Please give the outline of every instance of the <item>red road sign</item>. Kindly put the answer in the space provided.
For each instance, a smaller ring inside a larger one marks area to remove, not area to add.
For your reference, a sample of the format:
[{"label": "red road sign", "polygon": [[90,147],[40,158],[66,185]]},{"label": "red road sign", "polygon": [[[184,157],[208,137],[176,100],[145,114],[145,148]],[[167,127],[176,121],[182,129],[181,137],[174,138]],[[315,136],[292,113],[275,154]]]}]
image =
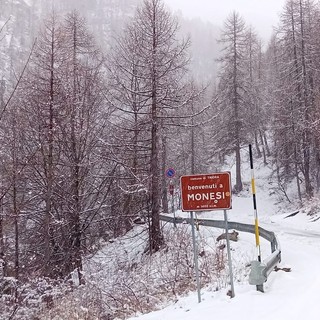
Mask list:
[{"label": "red road sign", "polygon": [[182,211],[197,211],[212,210],[231,209],[231,179],[230,172],[223,172],[221,173],[204,174],[198,175],[182,176],[180,179],[180,184],[182,199]]},{"label": "red road sign", "polygon": [[169,191],[170,195],[173,195],[174,193],[174,185],[173,184],[169,184]]}]

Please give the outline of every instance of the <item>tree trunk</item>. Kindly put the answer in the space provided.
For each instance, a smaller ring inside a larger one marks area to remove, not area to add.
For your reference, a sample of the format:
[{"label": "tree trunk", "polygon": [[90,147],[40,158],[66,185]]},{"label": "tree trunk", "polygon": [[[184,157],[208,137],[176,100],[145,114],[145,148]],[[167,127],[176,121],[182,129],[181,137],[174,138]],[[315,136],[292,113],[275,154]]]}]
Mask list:
[{"label": "tree trunk", "polygon": [[[3,206],[3,200],[1,196],[0,203],[0,279],[5,276],[6,276],[6,269],[4,241],[4,232],[3,227],[4,223]],[[0,101],[1,111],[4,107],[4,98],[3,98],[5,90],[5,80],[0,80]],[[2,189],[1,192],[2,194]]]},{"label": "tree trunk", "polygon": [[298,196],[300,203],[302,202],[302,197],[300,183],[299,174],[298,163],[296,147],[295,145],[294,150],[294,157],[295,163],[294,161],[295,167],[295,172],[296,182],[297,186]]},{"label": "tree trunk", "polygon": [[[191,121],[191,174],[195,174],[195,140],[194,123],[194,119],[192,116]],[[192,114],[194,114],[194,110],[193,105],[192,103],[192,109],[191,107]]]},{"label": "tree trunk", "polygon": [[235,194],[241,192],[243,187],[242,183],[241,174],[241,163],[240,146],[238,142],[237,145],[235,149],[236,159],[236,183],[234,187]]},{"label": "tree trunk", "polygon": [[163,133],[162,142],[162,168],[161,172],[162,190],[162,208],[163,212],[167,213],[169,212],[168,201],[168,188],[167,179],[164,174],[166,169],[166,138],[164,134]]},{"label": "tree trunk", "polygon": [[151,153],[151,164],[150,168],[151,178],[151,188],[150,192],[151,196],[151,212],[150,249],[153,251],[158,251],[163,243],[160,226],[160,221],[159,217],[160,211],[160,201],[159,178],[158,155],[158,126],[156,117],[156,100],[154,95],[152,101],[152,120]]},{"label": "tree trunk", "polygon": [[150,247],[152,251],[158,251],[162,245],[163,241],[162,235],[160,227],[160,220],[159,216],[160,212],[160,205],[159,172],[159,150],[158,146],[159,144],[158,129],[159,123],[157,105],[157,71],[156,67],[157,41],[156,18],[156,11],[154,6],[153,10],[152,25],[153,36],[152,39],[153,40],[152,47],[152,81],[151,104],[151,117],[152,121],[151,136],[151,165],[150,167],[151,175],[151,232]]},{"label": "tree trunk", "polygon": [[264,162],[265,166],[267,164],[266,151],[265,145],[261,129],[259,129],[259,133],[262,146],[262,149]]},{"label": "tree trunk", "polygon": [[233,27],[233,51],[234,49],[233,56],[233,104],[234,112],[235,120],[234,118],[235,124],[235,145],[236,167],[236,183],[234,189],[235,193],[241,192],[243,187],[241,177],[241,164],[240,143],[240,139],[241,125],[239,105],[238,88],[239,84],[238,83],[238,54],[237,49],[238,41],[238,37],[236,25],[236,17],[237,16],[233,15],[234,22]]},{"label": "tree trunk", "polygon": [[304,121],[303,144],[303,151],[304,167],[304,171],[306,194],[310,199],[313,195],[313,188],[311,183],[310,174],[310,148],[311,144],[310,123],[310,111],[311,107],[309,104],[308,97],[309,93],[308,91],[307,76],[306,63],[305,50],[304,27],[303,11],[302,4],[301,0],[299,4],[300,12],[300,20],[301,42],[301,60],[302,66],[303,88],[303,95],[304,117]]},{"label": "tree trunk", "polygon": [[18,215],[17,192],[17,170],[18,172],[17,163],[17,151],[16,144],[17,140],[16,129],[16,113],[14,109],[13,120],[13,144],[12,149],[13,147],[12,154],[13,162],[12,191],[13,210],[15,238],[14,270],[15,278],[18,279],[19,275],[19,234]]},{"label": "tree trunk", "polygon": [[70,239],[71,245],[70,249],[72,258],[71,262],[72,272],[75,268],[77,272],[79,283],[80,285],[82,282],[82,266],[81,243],[81,229],[80,214],[81,210],[80,195],[80,165],[78,140],[79,138],[77,130],[77,122],[80,121],[79,117],[82,117],[77,113],[80,104],[77,93],[80,91],[78,87],[78,81],[77,77],[79,76],[78,71],[77,53],[78,47],[78,28],[76,18],[72,19],[73,35],[73,88],[72,110],[70,120],[70,129],[71,157],[72,161],[71,166],[71,193],[72,197],[71,218],[71,230]]},{"label": "tree trunk", "polygon": [[268,143],[267,138],[265,132],[263,132],[262,135],[264,142],[264,143],[266,154],[269,158],[271,155],[270,149]]},{"label": "tree trunk", "polygon": [[255,129],[254,136],[255,144],[257,152],[257,157],[260,158],[261,158],[261,151],[259,145],[257,133],[257,132]]},{"label": "tree trunk", "polygon": [[6,272],[6,262],[5,251],[4,242],[3,223],[4,219],[3,218],[2,201],[1,199],[1,203],[0,222],[0,280],[7,275]]}]

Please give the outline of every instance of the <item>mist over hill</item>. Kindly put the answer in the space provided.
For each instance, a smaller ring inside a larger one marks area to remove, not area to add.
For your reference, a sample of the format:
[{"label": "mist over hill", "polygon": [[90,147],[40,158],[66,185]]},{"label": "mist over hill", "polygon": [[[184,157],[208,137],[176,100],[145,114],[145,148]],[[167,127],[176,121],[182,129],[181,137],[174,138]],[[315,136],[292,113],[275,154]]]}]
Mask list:
[{"label": "mist over hill", "polygon": [[[61,15],[77,10],[86,20],[89,29],[93,34],[96,42],[106,54],[121,33],[126,24],[134,15],[135,11],[141,0],[70,0],[66,1],[62,0],[49,1],[45,0],[18,0],[14,1],[4,0],[0,2],[0,28],[2,28],[0,40],[0,78],[12,79],[14,73],[21,69],[25,62],[30,49],[38,34],[41,27],[46,19],[54,12]],[[213,81],[216,75],[217,69],[216,57],[217,59],[219,52],[216,40],[219,38],[219,28],[207,22],[204,22],[199,19],[185,19],[182,15],[178,15],[181,37],[185,37],[190,36],[191,41],[190,52],[190,67],[193,77],[199,81],[204,82]]]}]

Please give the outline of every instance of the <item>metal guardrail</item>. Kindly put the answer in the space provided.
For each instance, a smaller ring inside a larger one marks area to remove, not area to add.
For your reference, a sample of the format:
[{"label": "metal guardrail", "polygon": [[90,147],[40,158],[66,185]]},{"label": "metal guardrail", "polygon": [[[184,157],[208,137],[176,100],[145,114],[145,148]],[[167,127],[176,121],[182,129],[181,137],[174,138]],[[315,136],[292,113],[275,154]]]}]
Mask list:
[{"label": "metal guardrail", "polygon": [[[267,279],[267,278],[276,265],[281,261],[281,250],[280,245],[274,232],[266,230],[266,229],[259,227],[259,235],[263,238],[270,242],[271,248],[271,255],[266,258],[263,262],[255,261],[251,261],[251,271],[249,275],[249,283],[258,286],[263,284]],[[228,225],[229,229],[233,229],[244,232],[255,234],[255,226],[253,225],[229,221],[228,220]],[[196,223],[199,225],[218,228],[225,229],[225,221],[221,220],[200,219],[196,219]],[[191,219],[189,218],[173,217],[164,215],[160,215],[160,220],[171,223],[178,224],[184,223],[191,224]]]}]

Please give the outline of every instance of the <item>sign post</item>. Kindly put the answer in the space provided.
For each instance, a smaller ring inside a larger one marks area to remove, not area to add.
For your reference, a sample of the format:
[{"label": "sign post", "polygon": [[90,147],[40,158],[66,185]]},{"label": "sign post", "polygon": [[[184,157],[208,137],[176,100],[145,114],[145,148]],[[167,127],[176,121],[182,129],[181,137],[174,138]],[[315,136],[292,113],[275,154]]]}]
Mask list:
[{"label": "sign post", "polygon": [[202,302],[201,301],[200,282],[199,274],[198,257],[198,253],[196,241],[195,228],[193,212],[191,210],[190,215],[191,222],[192,236],[193,244],[194,256],[195,272],[197,289],[198,297],[198,303]]},{"label": "sign post", "polygon": [[228,223],[227,210],[224,210],[225,227],[226,233],[227,250],[228,258],[229,272],[231,289],[231,293],[230,297],[233,298],[235,295],[233,277],[233,273],[231,256],[230,243],[228,228]]},{"label": "sign post", "polygon": [[224,210],[224,216],[226,228],[226,235],[228,255],[231,290],[231,297],[235,297],[234,290],[231,255],[228,228],[228,224],[227,211],[225,210],[231,209],[231,177],[230,172],[224,172],[220,173],[204,174],[197,175],[183,176],[180,178],[180,182],[182,202],[182,211],[190,211],[193,241],[194,257],[195,269],[198,293],[198,302],[201,302],[200,287],[198,264],[198,257],[195,238],[193,211]]},{"label": "sign post", "polygon": [[176,228],[175,210],[174,209],[174,185],[172,181],[173,180],[170,180],[169,185],[169,192],[171,196],[171,209],[173,214],[174,220],[174,227]]},{"label": "sign post", "polygon": [[176,223],[174,205],[174,185],[172,179],[175,175],[175,169],[171,168],[170,168],[166,170],[166,175],[169,179],[170,177],[169,186],[169,192],[171,196],[171,203],[172,211],[174,219],[174,227],[176,227]]},{"label": "sign post", "polygon": [[171,196],[172,200],[171,198],[172,202],[172,212],[174,215],[174,185],[172,181],[173,180],[170,180],[169,185],[169,192]]}]

